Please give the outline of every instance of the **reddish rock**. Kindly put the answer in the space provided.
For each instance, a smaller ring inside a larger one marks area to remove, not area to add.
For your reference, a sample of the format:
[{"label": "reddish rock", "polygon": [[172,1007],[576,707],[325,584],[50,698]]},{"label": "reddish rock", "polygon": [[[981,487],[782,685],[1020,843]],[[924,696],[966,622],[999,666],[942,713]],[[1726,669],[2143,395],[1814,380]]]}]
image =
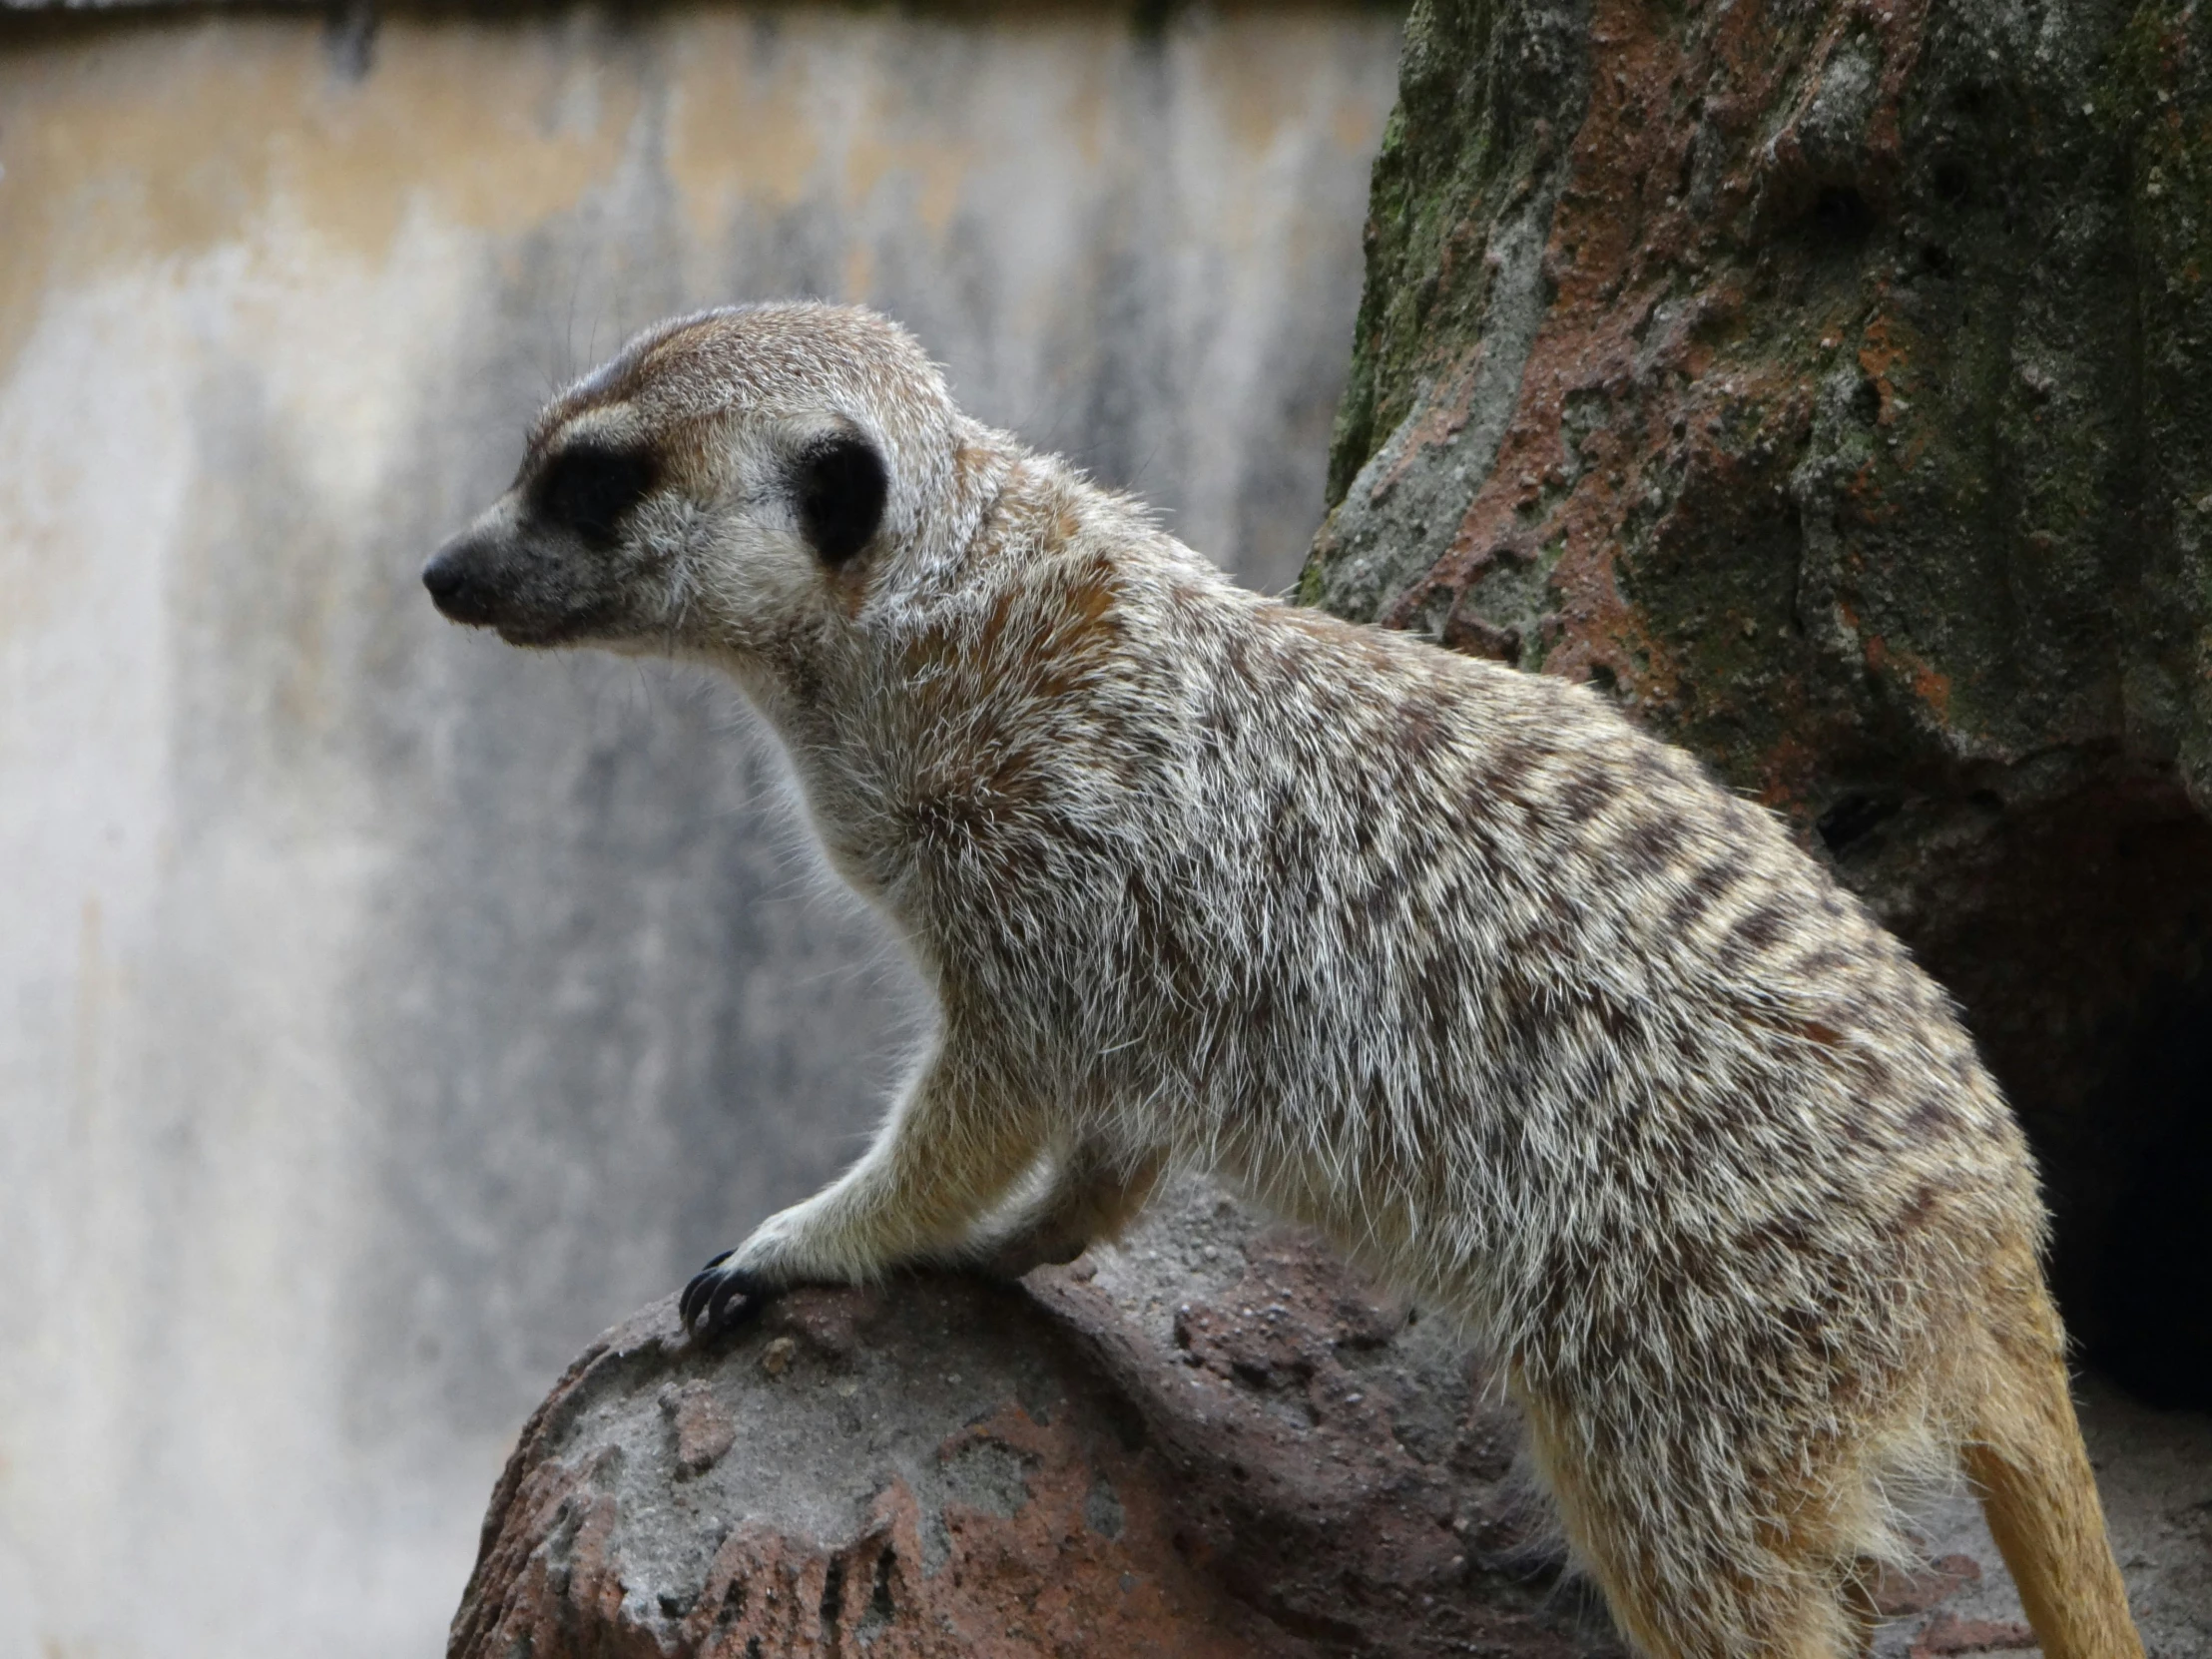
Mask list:
[{"label": "reddish rock", "polygon": [[1619,1653],[1585,1592],[1559,1585],[1559,1562],[1513,1476],[1516,1424],[1451,1342],[1408,1310],[1373,1296],[1296,1235],[1260,1231],[1196,1191],[1131,1245],[1009,1287],[947,1277],[908,1278],[876,1291],[801,1291],[732,1341],[696,1348],[663,1302],[611,1333],[578,1361],[526,1426],[487,1515],[480,1558],[451,1635],[454,1657],[605,1655],[1146,1656],[1494,1655],[1563,1659]]},{"label": "reddish rock", "polygon": [[1978,1583],[1983,1575],[1976,1559],[1962,1554],[1948,1554],[1928,1563],[1922,1570],[1909,1574],[1882,1571],[1874,1585],[1872,1599],[1875,1609],[1887,1618],[1929,1611],[1966,1586]]},{"label": "reddish rock", "polygon": [[[676,1461],[684,1472],[697,1475],[711,1467],[735,1443],[737,1429],[728,1407],[710,1385],[696,1382],[664,1388],[659,1399],[671,1420],[676,1436]],[[773,1374],[779,1372],[777,1345],[772,1344],[762,1363]]]},{"label": "reddish rock", "polygon": [[2032,1629],[2018,1622],[1960,1618],[1952,1613],[1941,1613],[1932,1620],[1910,1649],[1912,1659],[1922,1659],[1978,1652],[2020,1650],[2038,1646]]}]

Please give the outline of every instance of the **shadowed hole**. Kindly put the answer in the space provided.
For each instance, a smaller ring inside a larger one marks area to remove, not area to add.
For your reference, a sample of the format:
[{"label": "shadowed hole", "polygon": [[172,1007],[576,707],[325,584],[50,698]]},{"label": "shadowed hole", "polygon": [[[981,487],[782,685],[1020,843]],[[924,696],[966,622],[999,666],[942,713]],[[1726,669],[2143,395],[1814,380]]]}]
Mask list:
[{"label": "shadowed hole", "polygon": [[1816,829],[1831,852],[1841,855],[1854,844],[1864,840],[1873,830],[1900,811],[1902,803],[1854,792],[1843,797],[1818,818]]},{"label": "shadowed hole", "polygon": [[2112,776],[2064,801],[2032,809],[1961,801],[1955,840],[1898,833],[1854,856],[1858,868],[1876,872],[1890,853],[1913,848],[1922,916],[1904,929],[1917,957],[1964,1004],[1967,1025],[2024,1125],[2053,1218],[2052,1285],[2070,1334],[2089,1364],[2148,1403],[2167,1408],[2212,1408],[2212,828],[2166,778]]},{"label": "shadowed hole", "polygon": [[1971,178],[1964,166],[1956,161],[1945,161],[1937,164],[1934,171],[1933,182],[1936,193],[1944,202],[1954,205],[1963,205],[1972,195]]},{"label": "shadowed hole", "polygon": [[1855,244],[1864,240],[1873,229],[1876,219],[1873,209],[1859,190],[1850,186],[1831,185],[1823,188],[1816,197],[1810,217],[1814,230],[1822,240],[1838,245]]},{"label": "shadowed hole", "polygon": [[2114,1170],[2113,1223],[2091,1283],[2097,1334],[2090,1360],[2148,1403],[2167,1408],[2212,1408],[2212,993],[2200,991],[2155,1016],[2136,1044],[2119,1080],[2095,1110],[2133,1128]]}]

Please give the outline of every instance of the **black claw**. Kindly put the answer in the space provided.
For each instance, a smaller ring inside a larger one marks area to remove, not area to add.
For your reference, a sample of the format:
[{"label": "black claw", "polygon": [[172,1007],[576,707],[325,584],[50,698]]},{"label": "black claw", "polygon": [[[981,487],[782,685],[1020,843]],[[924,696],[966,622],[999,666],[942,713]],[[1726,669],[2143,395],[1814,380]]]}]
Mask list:
[{"label": "black claw", "polygon": [[697,1339],[736,1329],[761,1313],[774,1294],[772,1288],[753,1272],[726,1266],[730,1252],[713,1259],[686,1287],[680,1298],[680,1313],[684,1326]]},{"label": "black claw", "polygon": [[712,1259],[687,1284],[680,1296],[680,1317],[687,1330],[693,1327],[700,1311],[713,1287],[716,1270],[728,1257],[730,1253],[725,1252]]}]

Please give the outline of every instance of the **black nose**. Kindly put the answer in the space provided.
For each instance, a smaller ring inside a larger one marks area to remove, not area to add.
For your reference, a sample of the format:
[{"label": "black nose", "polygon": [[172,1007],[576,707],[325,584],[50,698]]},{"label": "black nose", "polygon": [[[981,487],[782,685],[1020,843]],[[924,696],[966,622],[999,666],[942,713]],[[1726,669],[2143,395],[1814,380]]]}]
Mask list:
[{"label": "black nose", "polygon": [[456,622],[479,625],[491,620],[489,590],[481,568],[485,554],[472,538],[464,536],[454,538],[436,551],[423,568],[421,581],[440,612]]},{"label": "black nose", "polygon": [[432,600],[441,607],[457,595],[466,582],[457,560],[446,558],[442,553],[428,560],[422,571],[422,580]]}]

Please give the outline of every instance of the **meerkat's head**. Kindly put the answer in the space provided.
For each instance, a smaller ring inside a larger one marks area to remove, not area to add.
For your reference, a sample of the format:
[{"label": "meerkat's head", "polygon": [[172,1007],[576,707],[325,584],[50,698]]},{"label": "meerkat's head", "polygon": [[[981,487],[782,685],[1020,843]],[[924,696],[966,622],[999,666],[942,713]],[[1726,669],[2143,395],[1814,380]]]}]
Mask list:
[{"label": "meerkat's head", "polygon": [[933,366],[906,332],[873,312],[809,302],[720,309],[656,326],[554,400],[533,426],[518,477],[501,499],[430,558],[422,577],[438,609],[457,622],[495,628],[510,644],[581,645],[747,658],[778,651],[850,621],[877,568],[944,533],[963,420]]}]

